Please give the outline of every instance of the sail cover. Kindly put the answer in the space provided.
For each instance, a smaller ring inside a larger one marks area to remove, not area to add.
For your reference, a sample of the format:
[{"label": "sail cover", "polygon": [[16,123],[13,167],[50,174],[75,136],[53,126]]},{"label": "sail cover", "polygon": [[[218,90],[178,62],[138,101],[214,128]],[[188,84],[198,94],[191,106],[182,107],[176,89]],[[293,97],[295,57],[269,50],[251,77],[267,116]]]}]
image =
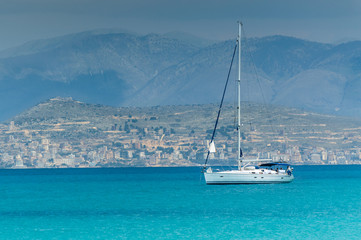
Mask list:
[{"label": "sail cover", "polygon": [[216,151],[215,145],[213,140],[210,144],[209,148],[209,152],[211,153],[215,153]]}]

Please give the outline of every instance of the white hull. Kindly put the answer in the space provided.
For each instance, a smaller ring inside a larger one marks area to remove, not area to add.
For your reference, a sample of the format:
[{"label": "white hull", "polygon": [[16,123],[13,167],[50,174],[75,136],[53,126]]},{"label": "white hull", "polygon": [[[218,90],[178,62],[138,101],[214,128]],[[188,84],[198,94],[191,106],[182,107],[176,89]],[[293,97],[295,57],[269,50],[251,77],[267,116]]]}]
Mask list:
[{"label": "white hull", "polygon": [[266,173],[259,171],[253,171],[241,170],[243,171],[236,170],[231,171],[213,172],[204,172],[205,179],[207,184],[211,185],[232,184],[261,184],[284,183],[288,183],[293,181],[294,177],[292,174],[290,175],[286,173],[278,173],[275,171],[273,171]]}]

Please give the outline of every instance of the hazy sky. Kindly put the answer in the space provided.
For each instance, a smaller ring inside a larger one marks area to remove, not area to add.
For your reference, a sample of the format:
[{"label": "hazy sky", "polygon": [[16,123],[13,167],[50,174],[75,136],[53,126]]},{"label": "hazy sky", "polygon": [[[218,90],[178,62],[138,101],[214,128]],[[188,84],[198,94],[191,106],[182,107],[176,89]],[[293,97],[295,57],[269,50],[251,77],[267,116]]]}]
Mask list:
[{"label": "hazy sky", "polygon": [[31,40],[51,37],[88,30],[103,28],[120,28],[140,33],[163,33],[171,31],[181,31],[212,39],[229,39],[235,36],[237,30],[236,21],[240,19],[244,22],[246,32],[248,36],[261,36],[279,34],[293,36],[323,42],[338,42],[348,40],[361,40],[361,1],[357,0],[253,0],[185,0],[174,1],[170,0],[0,0],[0,50],[17,45]]}]

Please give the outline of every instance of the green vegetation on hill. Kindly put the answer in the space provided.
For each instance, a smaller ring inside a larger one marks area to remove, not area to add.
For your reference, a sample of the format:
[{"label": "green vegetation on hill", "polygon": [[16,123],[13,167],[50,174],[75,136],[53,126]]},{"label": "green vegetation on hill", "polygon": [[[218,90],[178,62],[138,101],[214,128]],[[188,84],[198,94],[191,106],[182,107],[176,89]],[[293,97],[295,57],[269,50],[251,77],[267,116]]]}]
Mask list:
[{"label": "green vegetation on hill", "polygon": [[[54,98],[39,104],[0,126],[0,167],[81,167],[124,166],[189,166],[202,164],[213,129],[218,108],[215,104],[174,106],[163,106],[136,108],[118,108],[101,105],[87,104],[67,98]],[[355,119],[307,112],[296,109],[252,103],[242,103],[242,120],[241,133],[243,151],[246,157],[259,157],[270,156],[288,160],[296,164],[317,164],[354,163],[359,162],[361,137],[360,119]],[[232,164],[231,160],[235,158],[235,107],[227,103],[223,108],[215,140],[218,153],[211,158],[212,164]]]}]

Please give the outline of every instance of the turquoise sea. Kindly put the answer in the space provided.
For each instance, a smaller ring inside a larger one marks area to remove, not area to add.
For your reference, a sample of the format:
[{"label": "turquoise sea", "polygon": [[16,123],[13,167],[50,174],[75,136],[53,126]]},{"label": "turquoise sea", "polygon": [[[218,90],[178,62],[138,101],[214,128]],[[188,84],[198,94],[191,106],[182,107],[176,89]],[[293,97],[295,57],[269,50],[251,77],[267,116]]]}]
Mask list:
[{"label": "turquoise sea", "polygon": [[361,239],[361,166],[294,166],[295,181],[289,184],[253,185],[225,185],[217,186],[205,184],[198,168],[129,168],[107,169],[43,169],[21,170],[0,170],[0,239]]}]

